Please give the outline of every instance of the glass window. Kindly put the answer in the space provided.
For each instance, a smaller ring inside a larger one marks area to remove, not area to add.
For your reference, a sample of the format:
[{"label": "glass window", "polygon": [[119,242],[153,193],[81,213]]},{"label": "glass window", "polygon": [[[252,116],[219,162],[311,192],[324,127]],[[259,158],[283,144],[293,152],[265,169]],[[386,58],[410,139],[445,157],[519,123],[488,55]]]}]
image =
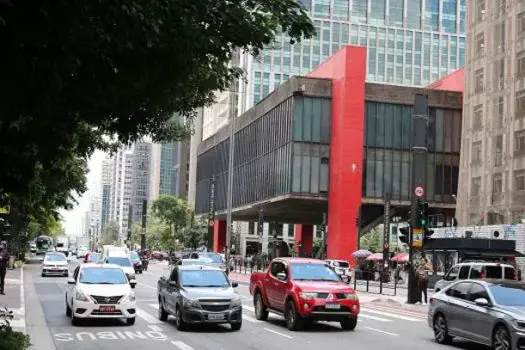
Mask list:
[{"label": "glass window", "polygon": [[486,300],[490,301],[490,298],[487,291],[485,287],[477,283],[472,283],[472,284],[469,295],[468,300],[473,302],[478,299],[481,298],[488,299]]},{"label": "glass window", "polygon": [[301,174],[301,191],[302,193],[306,193],[310,192],[310,185],[311,179],[310,181],[311,167],[311,157],[306,155],[302,155]]},{"label": "glass window", "polygon": [[46,254],[45,259],[45,261],[51,261],[56,262],[65,261],[67,260],[64,254]]},{"label": "glass window", "polygon": [[333,18],[339,20],[347,21],[349,17],[349,0],[333,0],[333,4],[334,8],[332,15]]},{"label": "glass window", "polygon": [[322,100],[317,98],[312,98],[312,110],[311,119],[312,123],[311,132],[312,137],[310,141],[318,143],[321,141],[321,128],[322,106]]},{"label": "glass window", "polygon": [[489,286],[489,289],[493,296],[496,304],[508,306],[525,306],[525,291],[522,285],[510,285],[498,284]]},{"label": "glass window", "polygon": [[384,25],[385,23],[385,15],[386,3],[385,5],[386,0],[375,0],[370,3],[371,6],[370,11],[370,18],[369,22],[370,24],[379,25]]},{"label": "glass window", "polygon": [[322,192],[328,192],[329,174],[329,162],[328,158],[321,158],[320,171],[320,178],[319,191]]},{"label": "glass window", "polygon": [[113,264],[114,264],[125,267],[132,266],[131,263],[130,259],[127,257],[107,257],[106,259],[106,263]]},{"label": "glass window", "polygon": [[352,22],[359,23],[366,23],[367,21],[368,7],[368,0],[353,0],[352,5]]},{"label": "glass window", "polygon": [[407,6],[407,27],[413,29],[420,29],[421,27],[421,5],[422,1],[420,0],[406,0]]},{"label": "glass window", "polygon": [[296,263],[291,264],[291,280],[300,281],[298,280],[321,281],[340,281],[340,279],[336,273],[326,265],[322,264]]},{"label": "glass window", "polygon": [[491,265],[486,265],[484,268],[485,272],[483,277],[485,278],[492,279],[501,279],[502,277],[502,268],[501,266]]},{"label": "glass window", "polygon": [[456,16],[457,0],[443,0],[442,7],[442,23],[443,31],[447,33],[456,33],[457,30],[456,25]]},{"label": "glass window", "polygon": [[396,26],[401,27],[403,23],[403,22],[404,0],[390,0],[389,5],[389,24],[393,26]]},{"label": "glass window", "polygon": [[79,283],[92,284],[124,284],[128,283],[128,279],[124,273],[120,268],[83,268],[80,273]]},{"label": "glass window", "polygon": [[517,276],[516,275],[516,271],[514,268],[510,267],[504,267],[504,279],[509,280],[515,280]]},{"label": "glass window", "polygon": [[321,102],[321,127],[320,134],[321,132],[321,137],[320,141],[323,143],[329,143],[330,141],[330,133],[331,111],[331,100],[327,99],[322,99]]},{"label": "glass window", "polygon": [[297,154],[293,154],[293,169],[292,188],[292,192],[296,192],[297,193],[301,192],[301,156]]},{"label": "glass window", "polygon": [[330,14],[330,1],[332,0],[316,0],[315,3],[314,12],[317,18],[318,17],[325,18],[329,18]]},{"label": "glass window", "polygon": [[311,157],[311,177],[310,192],[315,194],[319,193],[320,177],[320,158],[318,157]]},{"label": "glass window", "polygon": [[312,130],[313,98],[303,98],[304,107],[303,112],[303,126],[302,124],[303,130],[303,136],[302,141],[312,141]]},{"label": "glass window", "polygon": [[481,279],[482,277],[482,266],[480,265],[473,265],[470,272],[470,279]]},{"label": "glass window", "polygon": [[439,29],[439,0],[426,0],[425,19],[425,29],[427,30],[438,31]]},{"label": "glass window", "polygon": [[180,270],[180,283],[182,287],[195,287],[226,288],[230,286],[227,277],[223,271],[213,270],[205,270],[198,269],[194,270]]},{"label": "glass window", "polygon": [[463,282],[455,285],[450,288],[446,291],[446,294],[450,296],[458,299],[467,300],[467,298],[468,292],[471,286],[471,283],[467,282]]},{"label": "glass window", "polygon": [[460,269],[458,279],[468,279],[470,267],[470,265],[462,265]]},{"label": "glass window", "polygon": [[295,99],[294,108],[294,123],[293,121],[294,129],[294,140],[297,141],[302,141],[303,139],[303,126],[304,104],[304,98],[300,97],[296,97]]}]

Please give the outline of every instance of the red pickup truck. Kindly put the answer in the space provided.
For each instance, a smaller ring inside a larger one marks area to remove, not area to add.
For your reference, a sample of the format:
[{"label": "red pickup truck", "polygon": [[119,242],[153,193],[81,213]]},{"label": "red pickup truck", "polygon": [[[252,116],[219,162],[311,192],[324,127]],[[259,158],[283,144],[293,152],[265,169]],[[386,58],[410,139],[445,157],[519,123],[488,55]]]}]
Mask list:
[{"label": "red pickup truck", "polygon": [[346,330],[354,330],[356,326],[360,307],[358,298],[354,290],[340,279],[340,277],[321,260],[302,258],[277,258],[272,261],[267,272],[256,272],[251,275],[250,284],[250,292],[253,297],[256,317],[259,320],[267,320],[269,311],[284,316],[288,330],[301,330],[305,323],[315,321],[331,321],[340,322],[342,328]]}]

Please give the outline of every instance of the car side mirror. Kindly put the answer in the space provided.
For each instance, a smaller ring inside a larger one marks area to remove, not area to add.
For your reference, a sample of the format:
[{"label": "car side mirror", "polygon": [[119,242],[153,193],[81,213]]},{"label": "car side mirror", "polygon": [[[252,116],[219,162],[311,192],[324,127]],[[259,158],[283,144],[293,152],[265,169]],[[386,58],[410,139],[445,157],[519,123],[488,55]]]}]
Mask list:
[{"label": "car side mirror", "polygon": [[70,285],[75,285],[76,283],[75,279],[68,279],[67,284]]},{"label": "car side mirror", "polygon": [[277,274],[277,278],[282,281],[285,281],[286,279],[286,274],[283,272],[281,272]]},{"label": "car side mirror", "polygon": [[482,306],[486,307],[490,305],[489,301],[485,298],[479,298],[474,301],[476,305],[481,306]]},{"label": "car side mirror", "polygon": [[231,286],[234,288],[238,287],[238,283],[237,282],[233,282],[232,281]]}]

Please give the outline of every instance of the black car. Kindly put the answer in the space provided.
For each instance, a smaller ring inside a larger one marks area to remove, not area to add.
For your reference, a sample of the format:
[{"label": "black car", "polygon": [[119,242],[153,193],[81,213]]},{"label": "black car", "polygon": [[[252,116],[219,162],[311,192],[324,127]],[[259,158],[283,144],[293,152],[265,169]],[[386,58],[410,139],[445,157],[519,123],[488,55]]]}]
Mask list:
[{"label": "black car", "polygon": [[137,273],[142,273],[143,271],[143,264],[140,256],[137,252],[133,251],[132,250],[129,254],[129,257],[133,265],[136,274]]}]

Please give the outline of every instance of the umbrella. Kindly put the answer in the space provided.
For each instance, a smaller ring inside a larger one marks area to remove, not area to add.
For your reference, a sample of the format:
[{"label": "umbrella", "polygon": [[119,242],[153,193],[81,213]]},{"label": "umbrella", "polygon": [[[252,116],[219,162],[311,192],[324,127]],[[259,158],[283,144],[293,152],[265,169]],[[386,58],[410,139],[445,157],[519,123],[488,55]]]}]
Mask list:
[{"label": "umbrella", "polygon": [[367,261],[379,261],[383,260],[383,253],[374,253],[366,258]]},{"label": "umbrella", "polygon": [[358,250],[353,253],[352,254],[353,257],[358,258],[365,258],[373,254],[370,251],[363,249],[360,250]]},{"label": "umbrella", "polygon": [[409,254],[405,252],[398,254],[391,259],[391,261],[399,263],[404,263],[408,262]]}]

